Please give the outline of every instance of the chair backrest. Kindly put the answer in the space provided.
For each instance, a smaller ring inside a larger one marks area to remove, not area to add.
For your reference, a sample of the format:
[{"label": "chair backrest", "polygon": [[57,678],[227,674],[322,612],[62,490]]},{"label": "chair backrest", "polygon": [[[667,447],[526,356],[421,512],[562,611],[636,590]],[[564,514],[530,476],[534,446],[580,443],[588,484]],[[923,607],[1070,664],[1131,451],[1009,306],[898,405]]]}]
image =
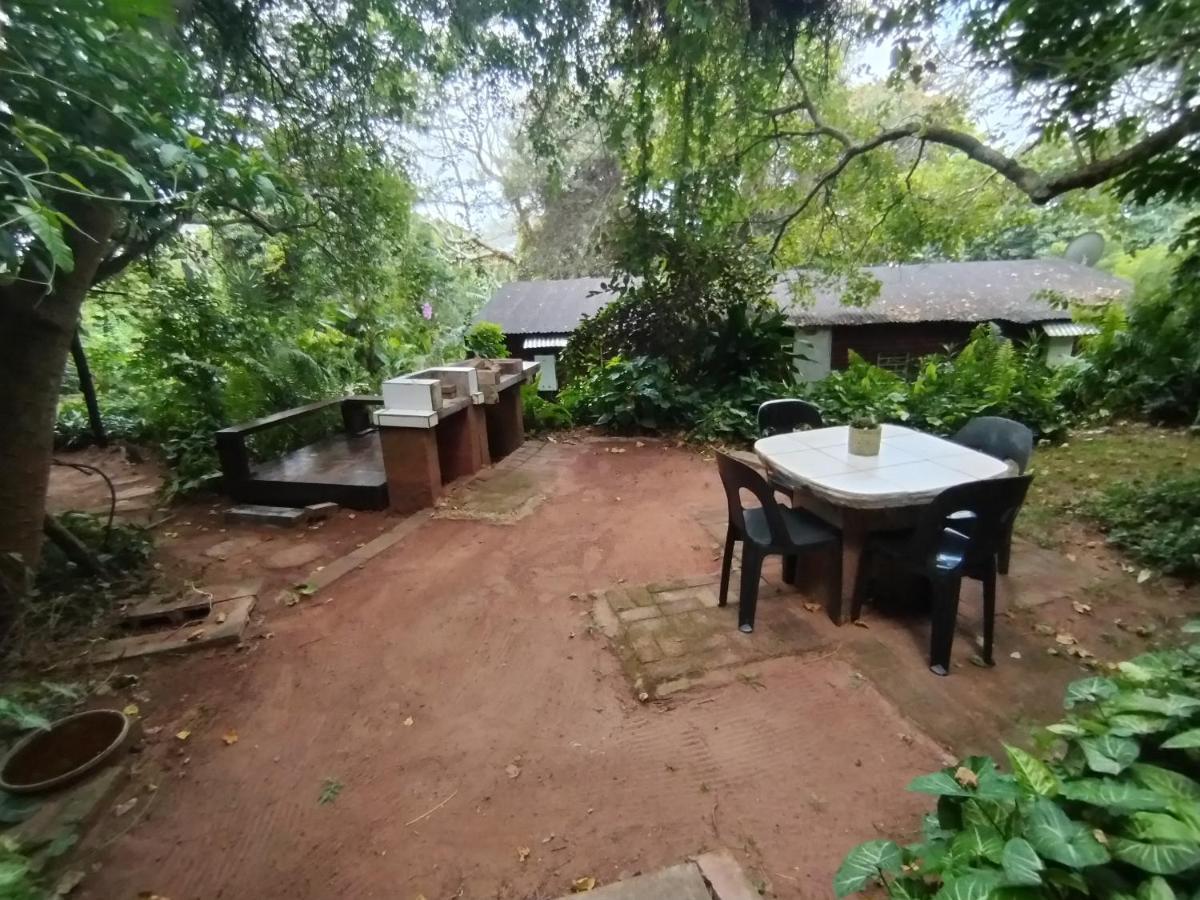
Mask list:
[{"label": "chair backrest", "polygon": [[1034,438],[1032,431],[1023,424],[1007,418],[994,416],[984,416],[971,419],[951,438],[955,442],[1001,460],[1010,460],[1016,464],[1022,475],[1027,468],[1033,452]]},{"label": "chair backrest", "polygon": [[758,429],[762,437],[804,429],[824,427],[824,423],[819,408],[808,402],[796,399],[779,399],[764,402],[759,407],[757,415]]},{"label": "chair backrest", "polygon": [[759,502],[763,510],[771,535],[771,544],[783,544],[788,542],[788,533],[773,492],[761,474],[751,466],[719,450],[716,455],[719,473],[726,494],[730,521],[742,534],[746,534],[746,525],[741,495],[743,489],[751,493]]},{"label": "chair backrest", "polygon": [[956,573],[973,564],[984,562],[999,551],[1023,503],[1033,476],[1023,475],[974,481],[948,488],[939,494],[922,512],[912,538],[910,550],[912,560],[920,562],[930,573]]}]

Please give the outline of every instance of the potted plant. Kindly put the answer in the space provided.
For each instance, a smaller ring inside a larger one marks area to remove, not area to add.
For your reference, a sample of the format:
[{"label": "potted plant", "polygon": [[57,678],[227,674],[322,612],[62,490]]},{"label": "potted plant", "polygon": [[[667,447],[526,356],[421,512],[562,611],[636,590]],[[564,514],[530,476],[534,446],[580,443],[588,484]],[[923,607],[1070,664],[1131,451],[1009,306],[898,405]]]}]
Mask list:
[{"label": "potted plant", "polygon": [[876,417],[871,414],[861,414],[854,417],[849,423],[848,444],[848,449],[851,454],[863,456],[873,456],[879,454],[881,442],[881,427]]}]

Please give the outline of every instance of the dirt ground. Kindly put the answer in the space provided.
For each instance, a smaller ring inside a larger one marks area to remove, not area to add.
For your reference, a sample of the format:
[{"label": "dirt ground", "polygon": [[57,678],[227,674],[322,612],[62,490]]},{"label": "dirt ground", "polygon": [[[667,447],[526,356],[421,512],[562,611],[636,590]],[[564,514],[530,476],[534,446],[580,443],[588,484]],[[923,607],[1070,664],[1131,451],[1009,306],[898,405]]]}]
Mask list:
[{"label": "dirt ground", "polygon": [[[133,664],[147,737],[129,787],[118,799],[139,796],[136,810],[93,830],[72,865],[90,873],[75,895],[102,900],[153,895],[170,898],[556,898],[582,875],[607,883],[717,847],[729,847],[772,897],[829,898],[831,878],[846,850],[864,839],[912,835],[928,802],[903,790],[912,777],[946,763],[949,752],[999,751],[998,742],[1054,715],[1062,685],[1096,663],[1065,652],[1080,645],[1104,659],[1131,656],[1195,602],[1194,594],[1171,584],[1139,585],[1098,547],[1067,558],[1023,544],[1014,556],[1014,575],[1002,593],[996,669],[969,665],[976,604],[965,601],[953,677],[938,680],[925,667],[927,619],[871,610],[863,627],[836,627],[793,592],[763,597],[759,607],[787,605],[804,632],[794,651],[709,673],[667,700],[641,705],[609,642],[592,626],[590,591],[694,577],[715,570],[712,522],[724,505],[713,462],[690,449],[586,439],[570,444],[541,444],[520,466],[514,516],[504,516],[502,491],[486,490],[485,512],[472,517],[470,489],[380,555],[294,607],[260,600],[259,618],[242,648]],[[292,532],[220,525],[218,504],[194,503],[146,517],[162,518],[164,578],[205,580],[267,577],[266,598],[397,524],[386,514],[341,512],[324,526]],[[1154,623],[1145,637],[1113,624]],[[57,479],[59,498],[85,489]]]}]

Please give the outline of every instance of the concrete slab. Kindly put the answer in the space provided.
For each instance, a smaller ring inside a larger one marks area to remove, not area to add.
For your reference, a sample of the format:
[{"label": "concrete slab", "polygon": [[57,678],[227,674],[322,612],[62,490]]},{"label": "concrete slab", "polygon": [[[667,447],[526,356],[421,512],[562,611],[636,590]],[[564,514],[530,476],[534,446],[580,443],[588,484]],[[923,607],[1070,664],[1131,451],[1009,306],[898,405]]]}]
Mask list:
[{"label": "concrete slab", "polygon": [[699,855],[695,861],[712,894],[719,900],[760,900],[760,895],[728,849]]},{"label": "concrete slab", "polygon": [[173,598],[147,597],[124,610],[121,615],[122,621],[131,625],[140,625],[160,621],[178,625],[182,624],[189,620],[196,620],[205,617],[211,609],[213,602],[212,598],[206,593],[194,590],[190,590],[182,596]]},{"label": "concrete slab", "polygon": [[[587,896],[593,900],[714,900],[696,864],[688,863],[674,866],[652,873],[625,880],[587,892]],[[580,895],[570,894],[560,900],[570,900]]]},{"label": "concrete slab", "polygon": [[278,527],[296,527],[306,522],[310,516],[309,509],[292,507],[248,504],[229,508],[223,516],[227,523],[238,524],[264,525]]},{"label": "concrete slab", "polygon": [[109,662],[159,653],[194,650],[238,641],[247,624],[256,599],[252,596],[214,604],[207,618],[165,631],[160,631],[107,641],[83,658],[90,663]]}]

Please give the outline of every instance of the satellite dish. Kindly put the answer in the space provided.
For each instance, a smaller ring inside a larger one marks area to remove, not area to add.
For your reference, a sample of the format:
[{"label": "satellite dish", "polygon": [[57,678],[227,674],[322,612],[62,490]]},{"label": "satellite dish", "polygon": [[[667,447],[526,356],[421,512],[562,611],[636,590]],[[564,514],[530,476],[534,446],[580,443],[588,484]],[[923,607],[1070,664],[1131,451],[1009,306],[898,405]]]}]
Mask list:
[{"label": "satellite dish", "polygon": [[1102,235],[1093,231],[1079,235],[1070,241],[1064,253],[1065,259],[1091,267],[1096,265],[1103,254],[1105,246],[1105,241]]}]

